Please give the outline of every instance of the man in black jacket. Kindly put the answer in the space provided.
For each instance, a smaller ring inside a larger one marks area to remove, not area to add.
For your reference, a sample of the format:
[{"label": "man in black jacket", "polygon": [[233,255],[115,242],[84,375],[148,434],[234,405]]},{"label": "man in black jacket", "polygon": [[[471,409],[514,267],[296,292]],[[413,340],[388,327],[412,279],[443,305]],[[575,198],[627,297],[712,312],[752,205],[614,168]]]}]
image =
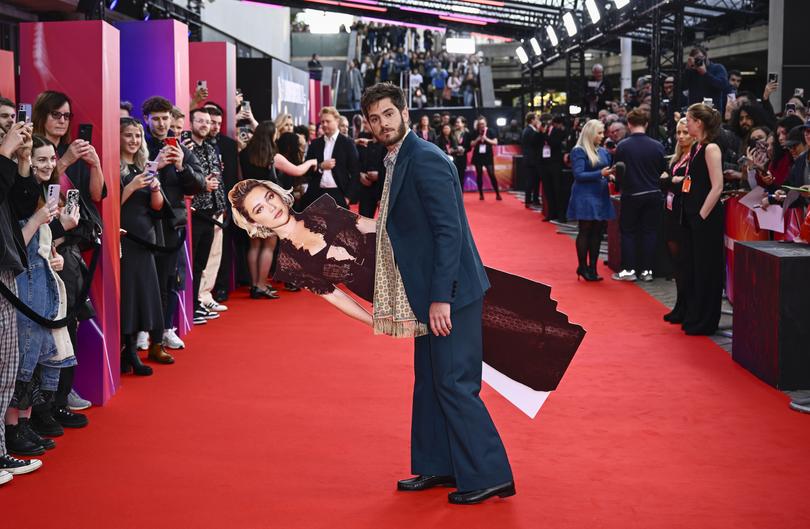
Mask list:
[{"label": "man in black jacket", "polygon": [[[178,289],[179,258],[181,254],[180,241],[185,235],[187,212],[185,205],[185,195],[193,195],[203,190],[205,186],[205,176],[196,157],[178,141],[176,145],[165,144],[171,122],[172,103],[168,99],[154,95],[143,103],[142,112],[149,132],[146,137],[150,160],[158,160],[159,178],[164,195],[164,213],[162,235],[162,242],[167,248],[177,248],[169,253],[156,253],[155,257],[161,290],[161,295],[164,312],[164,324],[166,329],[172,328],[173,317],[177,307],[177,297],[173,292]],[[162,350],[156,352],[153,359],[161,363],[173,363],[173,358]]]},{"label": "man in black jacket", "polygon": [[318,163],[318,169],[310,180],[309,186],[302,200],[302,207],[306,207],[324,194],[328,194],[334,198],[338,205],[346,207],[353,180],[359,178],[360,169],[358,152],[351,139],[339,133],[338,127],[340,115],[334,107],[323,107],[320,113],[321,125],[324,135],[312,141],[307,151],[306,160],[317,159]]},{"label": "man in black jacket", "polygon": [[539,146],[539,165],[542,184],[544,221],[559,220],[565,220],[566,190],[562,182],[563,152],[563,146],[566,136],[563,120],[560,116],[551,117],[548,113],[541,116],[538,142]]},{"label": "man in black jacket", "polygon": [[539,121],[537,116],[534,112],[530,112],[525,117],[526,126],[522,133],[521,138],[523,174],[525,183],[525,207],[529,208],[532,204],[539,205],[539,188],[540,184],[539,161],[540,155],[538,142],[539,138]]}]

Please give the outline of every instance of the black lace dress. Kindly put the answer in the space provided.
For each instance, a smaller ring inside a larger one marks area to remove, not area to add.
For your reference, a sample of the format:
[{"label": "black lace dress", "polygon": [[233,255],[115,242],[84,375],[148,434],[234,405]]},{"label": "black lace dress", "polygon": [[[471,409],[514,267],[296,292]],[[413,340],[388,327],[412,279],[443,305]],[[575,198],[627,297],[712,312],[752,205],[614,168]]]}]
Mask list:
[{"label": "black lace dress", "polygon": [[[330,195],[323,195],[300,213],[290,210],[295,219],[303,221],[308,229],[323,236],[326,243],[325,247],[313,255],[306,250],[298,248],[288,239],[280,239],[274,280],[293,283],[320,295],[331,293],[335,290],[335,285],[342,284],[359,297],[370,302],[373,301],[376,233],[362,234],[357,227],[358,215],[337,205]],[[338,260],[327,256],[332,247],[344,248],[351,258],[344,260]]]}]

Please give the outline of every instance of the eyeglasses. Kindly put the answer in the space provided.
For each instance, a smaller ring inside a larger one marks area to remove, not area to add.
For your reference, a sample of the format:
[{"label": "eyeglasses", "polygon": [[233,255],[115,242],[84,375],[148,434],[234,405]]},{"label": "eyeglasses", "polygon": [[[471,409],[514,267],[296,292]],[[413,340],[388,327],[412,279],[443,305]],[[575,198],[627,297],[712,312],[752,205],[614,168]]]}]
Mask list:
[{"label": "eyeglasses", "polygon": [[53,119],[58,121],[62,119],[63,118],[67,121],[68,121],[73,117],[73,113],[69,112],[50,111],[49,114]]},{"label": "eyeglasses", "polygon": [[196,119],[192,121],[196,124],[203,125],[211,125],[211,120],[208,120]]}]

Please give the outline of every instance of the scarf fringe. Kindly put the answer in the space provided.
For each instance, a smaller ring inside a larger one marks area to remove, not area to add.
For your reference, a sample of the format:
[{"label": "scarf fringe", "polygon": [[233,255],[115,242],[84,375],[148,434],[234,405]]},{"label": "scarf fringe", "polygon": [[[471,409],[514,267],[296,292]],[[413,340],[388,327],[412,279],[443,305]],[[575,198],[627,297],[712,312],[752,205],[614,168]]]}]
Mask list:
[{"label": "scarf fringe", "polygon": [[396,321],[391,317],[385,318],[375,318],[373,322],[374,335],[385,335],[397,338],[414,338],[428,334],[427,325],[414,320],[400,321]]}]

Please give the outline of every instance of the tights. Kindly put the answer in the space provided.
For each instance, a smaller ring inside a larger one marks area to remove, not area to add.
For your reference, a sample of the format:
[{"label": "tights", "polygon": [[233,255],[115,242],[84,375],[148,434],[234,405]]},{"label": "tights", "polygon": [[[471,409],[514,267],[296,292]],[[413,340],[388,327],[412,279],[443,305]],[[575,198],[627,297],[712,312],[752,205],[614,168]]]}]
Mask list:
[{"label": "tights", "polygon": [[[579,232],[576,239],[576,247],[579,266],[585,268],[589,267],[595,269],[598,261],[602,235],[607,225],[607,221],[593,220],[579,220]],[[587,259],[590,255],[590,260]]]}]

